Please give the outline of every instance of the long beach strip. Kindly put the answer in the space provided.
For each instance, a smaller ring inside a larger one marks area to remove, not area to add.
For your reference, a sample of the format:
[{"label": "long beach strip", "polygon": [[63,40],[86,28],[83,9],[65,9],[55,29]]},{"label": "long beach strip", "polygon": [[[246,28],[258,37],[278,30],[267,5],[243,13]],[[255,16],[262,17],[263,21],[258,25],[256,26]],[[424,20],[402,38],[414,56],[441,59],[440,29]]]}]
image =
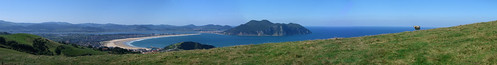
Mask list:
[{"label": "long beach strip", "polygon": [[102,45],[109,47],[119,47],[121,48],[134,50],[143,49],[150,50],[150,48],[135,47],[133,46],[128,45],[127,43],[129,43],[133,41],[148,39],[156,38],[167,37],[182,36],[195,35],[199,35],[197,34],[175,34],[173,35],[162,35],[154,36],[142,37],[132,38],[116,39],[108,41],[104,41],[103,43],[105,43]]}]

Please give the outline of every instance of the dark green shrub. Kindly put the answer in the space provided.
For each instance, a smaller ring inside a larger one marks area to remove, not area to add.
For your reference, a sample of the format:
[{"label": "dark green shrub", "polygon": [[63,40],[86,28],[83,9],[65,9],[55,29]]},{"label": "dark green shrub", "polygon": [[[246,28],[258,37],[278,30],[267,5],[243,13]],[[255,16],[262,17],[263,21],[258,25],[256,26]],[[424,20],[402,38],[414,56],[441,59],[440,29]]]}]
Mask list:
[{"label": "dark green shrub", "polygon": [[41,38],[36,38],[33,42],[33,46],[36,51],[36,53],[34,54],[39,55],[53,55],[53,54],[46,45],[47,44],[49,43],[49,40]]}]

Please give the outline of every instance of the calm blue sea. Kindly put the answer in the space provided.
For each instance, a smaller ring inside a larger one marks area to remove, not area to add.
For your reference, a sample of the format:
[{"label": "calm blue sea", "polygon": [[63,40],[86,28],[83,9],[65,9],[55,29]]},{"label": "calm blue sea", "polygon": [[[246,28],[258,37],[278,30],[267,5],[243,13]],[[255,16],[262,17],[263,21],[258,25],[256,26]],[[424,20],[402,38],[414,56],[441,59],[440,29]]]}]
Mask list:
[{"label": "calm blue sea", "polygon": [[[213,45],[217,47],[233,46],[238,45],[260,44],[262,43],[283,42],[296,41],[311,40],[322,39],[337,38],[357,37],[361,36],[374,35],[391,33],[395,33],[408,31],[412,31],[415,29],[412,27],[305,27],[312,31],[312,34],[302,35],[280,36],[241,36],[225,35],[211,34],[207,33],[203,33],[199,35],[182,36],[174,37],[168,37],[148,39],[139,41],[132,42],[131,44],[137,47],[147,47],[145,48],[157,47],[162,48],[168,45],[172,44],[186,41],[190,41],[199,42],[199,43]],[[428,28],[424,27],[422,28],[425,29],[432,29],[433,27]]]}]

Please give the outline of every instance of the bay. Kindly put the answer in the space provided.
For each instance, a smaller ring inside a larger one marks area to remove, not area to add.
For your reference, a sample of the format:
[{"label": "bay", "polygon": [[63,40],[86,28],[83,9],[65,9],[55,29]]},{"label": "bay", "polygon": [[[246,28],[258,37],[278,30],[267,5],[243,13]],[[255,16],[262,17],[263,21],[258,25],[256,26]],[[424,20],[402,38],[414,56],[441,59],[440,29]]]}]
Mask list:
[{"label": "bay", "polygon": [[[288,42],[295,41],[314,40],[319,39],[340,38],[357,37],[371,35],[394,33],[409,31],[414,31],[414,27],[305,27],[312,31],[312,34],[300,35],[278,36],[241,36],[227,35],[223,35],[207,33],[202,33],[198,35],[182,36],[171,37],[167,37],[148,39],[138,41],[130,42],[131,45],[138,47],[142,47],[151,48],[153,47],[162,48],[168,45],[187,41],[200,42],[198,43],[213,45],[217,47],[221,47],[241,45],[259,44],[263,43],[267,43]],[[423,27],[423,30],[435,28],[436,27]]]}]

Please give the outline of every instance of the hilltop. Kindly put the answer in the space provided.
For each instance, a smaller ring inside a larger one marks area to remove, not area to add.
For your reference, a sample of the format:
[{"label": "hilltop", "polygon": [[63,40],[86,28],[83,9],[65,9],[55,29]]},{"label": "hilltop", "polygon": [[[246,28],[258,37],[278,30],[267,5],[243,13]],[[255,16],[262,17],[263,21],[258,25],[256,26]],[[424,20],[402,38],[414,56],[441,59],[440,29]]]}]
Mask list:
[{"label": "hilltop", "polygon": [[74,57],[54,56],[33,55],[6,49],[0,48],[0,61],[9,64],[79,64],[83,65],[94,64],[104,65],[109,64],[115,64],[119,65],[126,64],[138,64],[142,65],[153,64],[250,64],[308,64],[383,64],[401,65],[412,64],[418,65],[435,64],[448,64],[446,65],[461,64],[471,65],[478,64],[496,64],[497,62],[497,32],[497,21],[492,21],[451,27],[426,30],[412,31],[397,33],[348,38],[337,38],[318,40],[299,41],[295,42],[271,43],[252,45],[246,45],[227,47],[216,48],[205,50],[191,50],[171,52],[167,52],[155,54],[136,54],[114,55],[105,55],[83,56]]},{"label": "hilltop", "polygon": [[304,27],[298,24],[294,23],[285,24],[281,23],[273,23],[267,20],[263,20],[259,21],[255,20],[252,20],[248,22],[240,25],[231,29],[229,29],[223,32],[223,34],[232,35],[251,36],[279,36],[290,35],[305,34],[309,34],[312,32],[310,31]]}]

